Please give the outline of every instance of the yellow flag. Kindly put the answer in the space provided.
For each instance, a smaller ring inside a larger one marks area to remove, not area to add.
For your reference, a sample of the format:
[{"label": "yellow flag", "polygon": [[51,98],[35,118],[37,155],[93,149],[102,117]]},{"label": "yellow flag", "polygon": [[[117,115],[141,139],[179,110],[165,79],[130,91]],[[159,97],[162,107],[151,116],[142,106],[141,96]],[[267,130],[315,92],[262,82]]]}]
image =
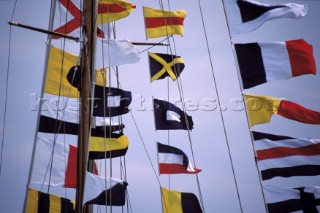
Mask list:
[{"label": "yellow flag", "polygon": [[[61,50],[53,46],[50,47],[50,52],[47,70],[47,74],[46,79],[44,92],[50,94],[59,96],[63,96],[73,98],[79,98],[79,93],[78,89],[71,84],[68,79],[67,76],[72,68],[80,64],[80,60],[78,56],[69,53]],[[106,69],[99,69],[97,72],[96,84],[101,86],[105,85],[106,80],[105,77]]]},{"label": "yellow flag", "polygon": [[182,209],[181,200],[181,193],[173,190],[169,190],[165,188],[161,188],[162,196],[162,203],[163,213],[183,213]]},{"label": "yellow flag", "polygon": [[249,119],[249,123],[251,127],[257,124],[267,123],[270,122],[272,114],[277,114],[277,113],[281,100],[281,99],[265,96],[256,95],[244,94],[245,99],[246,103],[247,111]]},{"label": "yellow flag", "polygon": [[186,16],[186,11],[184,10],[171,11],[163,10],[158,10],[150,8],[144,7],[144,14],[146,33],[146,37],[149,38],[156,38],[164,36],[174,35],[174,34],[183,36],[184,32],[183,23]]}]

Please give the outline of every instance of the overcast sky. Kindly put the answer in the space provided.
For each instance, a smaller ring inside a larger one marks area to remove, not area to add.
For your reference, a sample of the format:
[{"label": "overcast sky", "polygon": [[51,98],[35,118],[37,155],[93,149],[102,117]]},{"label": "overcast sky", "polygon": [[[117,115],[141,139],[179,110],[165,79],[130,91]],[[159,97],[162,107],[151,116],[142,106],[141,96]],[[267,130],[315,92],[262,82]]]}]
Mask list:
[{"label": "overcast sky", "polygon": [[[46,47],[46,35],[15,27],[12,28],[10,41],[9,36],[9,27],[7,23],[11,18],[15,1],[3,0],[0,4],[1,11],[0,16],[1,47],[0,54],[0,94],[2,98],[0,107],[1,131],[5,126],[2,169],[0,177],[0,212],[21,212],[23,204],[36,126],[37,112],[33,110],[35,93],[39,96],[41,87]],[[170,0],[171,10],[185,9],[187,13],[184,37],[174,36],[176,51],[184,60],[186,66],[181,76],[184,96],[193,101],[187,113],[193,117],[194,125],[191,135],[196,164],[203,171],[198,174],[206,212],[240,212],[232,169],[222,121],[218,110],[206,111],[201,107],[205,100],[217,100],[217,96],[211,70],[200,13],[197,1],[186,1]],[[244,110],[237,111],[233,110],[235,100],[241,99],[241,93],[221,0],[202,0],[202,7],[217,86],[221,104],[227,107],[222,113],[224,120],[233,164],[240,195],[243,211],[250,213],[264,212],[264,205],[246,118]],[[176,82],[162,80],[150,83],[147,53],[143,52],[139,63],[119,66],[122,89],[131,91],[133,96],[132,111],[153,164],[157,170],[156,142],[168,143],[168,131],[155,131],[151,101],[151,97],[162,98],[167,97],[168,81],[170,98],[179,100],[179,94]],[[123,116],[123,121],[126,127],[124,132],[129,137],[130,143],[126,159],[129,195],[133,212],[146,212],[161,213],[161,203],[159,186],[131,116],[128,114]],[[234,42],[282,41],[302,38],[314,46],[314,54],[318,68],[320,64],[320,49],[319,42],[320,34],[319,21],[320,1],[290,1],[308,5],[308,15],[299,20],[283,19],[274,20],[266,23],[256,31],[233,38]],[[319,75],[308,75],[258,86],[244,92],[288,99],[311,109],[320,111],[320,92]],[[142,6],[159,8],[159,1],[142,0],[133,2],[137,7],[130,16],[116,23],[117,38],[135,41],[146,41],[145,35]],[[308,138],[320,138],[319,126],[299,123],[275,115],[270,123],[254,126],[254,130],[275,134]],[[50,1],[30,0],[18,1],[13,20],[21,23],[43,28],[48,27]],[[178,191],[198,193],[195,175],[171,175],[170,188]],[[320,181],[320,177],[275,178],[265,183],[291,187],[315,185]],[[187,132],[182,130],[169,132],[170,144],[181,149],[192,159]],[[161,186],[169,187],[169,180],[167,175],[160,175]],[[5,104],[7,68],[8,60],[10,60],[8,83],[8,99]],[[167,47],[154,47],[151,52],[167,53]],[[139,107],[141,96],[146,110]],[[265,0],[262,3],[287,2]],[[7,105],[5,125],[4,124],[4,109]],[[148,40],[152,42],[163,40],[160,38]],[[142,52],[147,46],[138,46]],[[114,177],[120,177],[115,171]],[[11,45],[9,58],[9,42]],[[114,208],[114,213],[120,208]],[[166,1],[164,6],[168,8]]]}]

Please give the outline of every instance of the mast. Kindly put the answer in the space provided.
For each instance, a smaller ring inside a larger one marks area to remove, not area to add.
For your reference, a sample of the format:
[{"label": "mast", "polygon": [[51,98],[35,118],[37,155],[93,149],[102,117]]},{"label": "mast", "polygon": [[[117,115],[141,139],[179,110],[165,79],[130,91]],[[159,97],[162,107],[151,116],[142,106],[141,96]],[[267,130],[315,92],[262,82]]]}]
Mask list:
[{"label": "mast", "polygon": [[81,85],[80,96],[81,102],[80,123],[78,145],[77,177],[76,207],[76,212],[79,213],[86,212],[83,206],[83,201],[85,181],[86,172],[88,167],[88,153],[90,133],[91,120],[90,115],[91,109],[90,105],[91,97],[91,73],[93,73],[95,69],[95,51],[96,45],[97,25],[96,21],[97,7],[97,0],[93,0],[91,1],[83,1],[84,34],[84,38],[82,50],[81,63],[82,76]]}]

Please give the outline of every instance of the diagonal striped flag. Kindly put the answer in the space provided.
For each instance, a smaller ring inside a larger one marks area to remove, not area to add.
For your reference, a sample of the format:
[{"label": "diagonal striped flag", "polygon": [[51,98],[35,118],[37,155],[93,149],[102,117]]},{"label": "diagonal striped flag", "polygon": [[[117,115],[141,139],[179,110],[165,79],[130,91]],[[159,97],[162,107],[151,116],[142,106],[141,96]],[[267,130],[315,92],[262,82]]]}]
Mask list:
[{"label": "diagonal striped flag", "polygon": [[126,197],[126,188],[128,183],[119,179],[107,177],[107,178],[103,177],[87,172],[86,175],[86,179],[84,196],[83,200],[85,204],[93,204],[113,206],[121,206],[125,205]]},{"label": "diagonal striped flag", "polygon": [[184,63],[183,59],[179,56],[166,54],[156,53],[152,53],[150,52],[148,53],[149,57],[149,65],[150,69],[151,81],[162,79],[168,76],[175,80],[179,77],[185,66]]},{"label": "diagonal striped flag", "polygon": [[[97,18],[98,20],[98,24],[102,24],[120,19],[128,16],[132,10],[133,10],[137,7],[131,3],[124,0],[102,0],[104,1],[99,1],[98,6],[98,14]],[[59,0],[61,8],[60,12],[61,11],[65,11],[66,14],[61,14],[61,19],[67,19],[61,21],[63,24],[55,29],[54,31],[60,33],[66,34],[70,34],[74,32],[79,30],[82,20],[82,12],[80,8],[80,2],[82,1],[76,0]],[[102,28],[98,28],[98,37],[103,38],[105,37],[104,33],[102,29],[106,29],[108,26],[103,26]],[[59,38],[58,36],[54,36],[51,38],[55,39]],[[80,31],[77,36],[78,38],[80,35]]]}]

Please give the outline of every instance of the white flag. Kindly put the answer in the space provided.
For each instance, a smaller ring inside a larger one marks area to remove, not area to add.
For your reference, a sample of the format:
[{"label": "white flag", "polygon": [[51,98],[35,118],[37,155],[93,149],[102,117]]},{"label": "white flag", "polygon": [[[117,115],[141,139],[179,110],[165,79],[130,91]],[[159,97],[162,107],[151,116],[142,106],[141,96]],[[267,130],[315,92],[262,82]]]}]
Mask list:
[{"label": "white flag", "polygon": [[[98,41],[97,54],[98,55],[97,60],[97,67],[111,67],[120,65],[124,64],[128,64],[137,63],[140,59],[139,52],[138,54],[138,49],[127,40],[117,40],[103,39],[102,41],[103,45],[99,45],[101,42]],[[99,56],[104,56],[102,60],[102,57]]]}]

